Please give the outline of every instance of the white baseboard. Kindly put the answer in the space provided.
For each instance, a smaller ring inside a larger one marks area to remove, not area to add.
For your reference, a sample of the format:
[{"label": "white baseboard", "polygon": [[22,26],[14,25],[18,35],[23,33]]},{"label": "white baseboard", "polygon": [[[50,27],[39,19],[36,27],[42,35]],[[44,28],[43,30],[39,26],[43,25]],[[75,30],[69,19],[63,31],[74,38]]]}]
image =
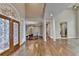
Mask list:
[{"label": "white baseboard", "polygon": [[79,39],[78,37],[71,37],[63,38],[59,37],[55,39]]},{"label": "white baseboard", "polygon": [[55,40],[57,39],[52,36],[49,37],[52,39],[54,40],[52,41],[57,41]]},{"label": "white baseboard", "polygon": [[54,38],[52,36],[48,36],[52,39]]}]

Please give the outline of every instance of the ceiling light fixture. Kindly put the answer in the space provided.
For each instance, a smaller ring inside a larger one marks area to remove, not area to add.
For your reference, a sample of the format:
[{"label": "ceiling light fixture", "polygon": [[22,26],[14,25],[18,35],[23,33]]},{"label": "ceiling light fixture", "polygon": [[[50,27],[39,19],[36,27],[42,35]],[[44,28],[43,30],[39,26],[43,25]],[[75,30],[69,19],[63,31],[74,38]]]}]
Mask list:
[{"label": "ceiling light fixture", "polygon": [[53,15],[51,12],[50,16],[52,17]]},{"label": "ceiling light fixture", "polygon": [[77,9],[79,6],[78,4],[76,4],[72,6],[74,7],[72,8]]},{"label": "ceiling light fixture", "polygon": [[75,9],[79,6],[74,5],[73,8]]}]

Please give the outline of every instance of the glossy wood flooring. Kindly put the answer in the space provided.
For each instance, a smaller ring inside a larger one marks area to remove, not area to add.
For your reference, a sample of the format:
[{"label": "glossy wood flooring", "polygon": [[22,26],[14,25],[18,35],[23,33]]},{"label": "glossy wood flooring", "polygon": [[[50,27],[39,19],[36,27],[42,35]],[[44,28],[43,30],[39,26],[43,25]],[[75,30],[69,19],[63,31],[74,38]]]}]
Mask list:
[{"label": "glossy wood flooring", "polygon": [[76,52],[70,47],[73,47],[69,45],[67,41],[67,40],[62,39],[64,40],[57,40],[55,43],[52,39],[48,39],[45,43],[45,41],[42,41],[44,40],[40,38],[36,40],[27,40],[25,45],[22,46],[19,50],[12,54],[10,55],[13,56],[72,56],[76,55]]}]

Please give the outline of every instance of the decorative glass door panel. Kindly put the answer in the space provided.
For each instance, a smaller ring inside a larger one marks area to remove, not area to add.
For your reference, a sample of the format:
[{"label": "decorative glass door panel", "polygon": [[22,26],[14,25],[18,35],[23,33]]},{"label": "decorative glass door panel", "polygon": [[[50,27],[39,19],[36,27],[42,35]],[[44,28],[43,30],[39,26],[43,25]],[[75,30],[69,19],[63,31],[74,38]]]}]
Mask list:
[{"label": "decorative glass door panel", "polygon": [[0,53],[4,52],[5,50],[9,49],[9,20],[5,20],[1,18],[0,19]]},{"label": "decorative glass door panel", "polygon": [[14,36],[13,34],[14,40],[14,45],[17,45],[18,43],[18,23],[13,23],[13,27],[14,31],[13,29]]}]

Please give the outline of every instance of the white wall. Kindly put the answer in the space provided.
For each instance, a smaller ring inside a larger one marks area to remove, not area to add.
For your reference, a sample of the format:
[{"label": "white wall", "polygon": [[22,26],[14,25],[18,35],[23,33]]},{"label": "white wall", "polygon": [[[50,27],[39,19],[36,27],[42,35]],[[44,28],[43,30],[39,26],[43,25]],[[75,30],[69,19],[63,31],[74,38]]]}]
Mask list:
[{"label": "white wall", "polygon": [[76,31],[77,35],[76,33],[78,39],[79,37],[79,7],[76,12],[76,18],[77,16],[76,21],[76,29],[77,27]]},{"label": "white wall", "polygon": [[34,27],[34,28],[33,32],[35,36],[37,35],[41,36],[41,31],[40,27]]},{"label": "white wall", "polygon": [[[30,28],[32,28],[32,33],[35,35],[33,36],[38,36],[36,35],[41,36],[42,36],[41,32],[42,30],[40,26],[27,26],[26,36],[27,35],[32,34],[30,32]],[[38,25],[37,23],[36,25]]]},{"label": "white wall", "polygon": [[76,38],[76,20],[75,11],[73,9],[69,8],[65,10],[55,18],[56,22],[55,20],[55,26],[56,34],[56,38],[60,38],[61,37],[60,34],[60,22],[66,21],[68,24],[67,23],[68,34],[68,38]]}]

